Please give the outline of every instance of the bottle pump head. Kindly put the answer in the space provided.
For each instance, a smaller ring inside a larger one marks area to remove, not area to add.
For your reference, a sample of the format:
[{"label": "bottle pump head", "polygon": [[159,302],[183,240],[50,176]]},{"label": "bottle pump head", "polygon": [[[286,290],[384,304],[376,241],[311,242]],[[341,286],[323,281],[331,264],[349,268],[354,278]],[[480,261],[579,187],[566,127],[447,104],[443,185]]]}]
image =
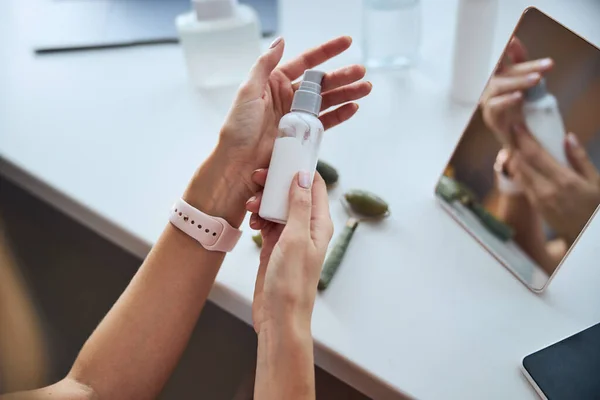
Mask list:
[{"label": "bottle pump head", "polygon": [[547,90],[545,80],[544,78],[541,78],[539,82],[534,86],[524,91],[524,99],[527,101],[532,102],[537,100],[543,97],[547,94]]},{"label": "bottle pump head", "polygon": [[325,73],[321,71],[310,69],[312,70],[306,70],[304,74],[303,79],[298,89],[294,94],[291,111],[303,111],[311,113],[318,117],[320,111],[322,98],[321,95],[321,83]]}]

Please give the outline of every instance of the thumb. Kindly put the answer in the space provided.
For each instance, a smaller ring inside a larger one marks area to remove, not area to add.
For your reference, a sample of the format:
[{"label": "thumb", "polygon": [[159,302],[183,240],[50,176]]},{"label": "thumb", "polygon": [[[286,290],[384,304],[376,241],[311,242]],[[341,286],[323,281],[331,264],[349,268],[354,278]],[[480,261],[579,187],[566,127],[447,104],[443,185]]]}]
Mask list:
[{"label": "thumb", "polygon": [[288,220],[286,226],[287,230],[298,232],[309,231],[312,211],[312,198],[310,184],[310,174],[307,172],[299,172],[295,178],[291,185],[289,197],[289,209]]},{"label": "thumb", "polygon": [[248,80],[246,84],[246,92],[245,94],[252,98],[262,96],[265,87],[272,71],[276,68],[282,57],[284,49],[284,39],[280,37],[273,41],[268,50],[259,57],[253,66],[249,74]]},{"label": "thumb", "polygon": [[582,146],[574,133],[569,133],[567,136],[565,146],[567,156],[570,163],[574,170],[588,180],[598,180],[600,176],[596,168],[591,161],[584,147]]}]

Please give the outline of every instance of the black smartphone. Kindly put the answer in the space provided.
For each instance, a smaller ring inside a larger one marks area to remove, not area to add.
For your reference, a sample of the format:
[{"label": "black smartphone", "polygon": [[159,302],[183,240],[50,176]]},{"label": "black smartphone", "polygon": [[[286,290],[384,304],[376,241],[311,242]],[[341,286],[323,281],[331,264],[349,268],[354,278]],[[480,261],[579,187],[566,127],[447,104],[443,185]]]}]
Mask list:
[{"label": "black smartphone", "polygon": [[522,363],[522,371],[538,393],[542,399],[557,400],[600,400],[600,323],[525,357]]}]

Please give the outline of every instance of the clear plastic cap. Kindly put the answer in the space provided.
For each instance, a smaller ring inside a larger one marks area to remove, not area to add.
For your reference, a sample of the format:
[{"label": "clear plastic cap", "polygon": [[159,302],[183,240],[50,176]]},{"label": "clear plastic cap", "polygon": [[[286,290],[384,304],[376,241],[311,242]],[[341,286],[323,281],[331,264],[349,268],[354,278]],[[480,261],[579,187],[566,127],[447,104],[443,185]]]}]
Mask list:
[{"label": "clear plastic cap", "polygon": [[305,71],[302,82],[294,95],[292,104],[291,111],[303,111],[311,113],[318,117],[320,111],[322,98],[321,95],[321,83],[325,73],[321,71],[309,69]]},{"label": "clear plastic cap", "polygon": [[237,0],[191,0],[193,8],[195,11],[197,19],[204,21],[231,17],[234,13],[235,7],[237,3]]},{"label": "clear plastic cap", "polygon": [[544,78],[541,78],[539,82],[534,86],[524,91],[524,99],[527,101],[532,102],[544,97],[547,93],[546,83]]}]

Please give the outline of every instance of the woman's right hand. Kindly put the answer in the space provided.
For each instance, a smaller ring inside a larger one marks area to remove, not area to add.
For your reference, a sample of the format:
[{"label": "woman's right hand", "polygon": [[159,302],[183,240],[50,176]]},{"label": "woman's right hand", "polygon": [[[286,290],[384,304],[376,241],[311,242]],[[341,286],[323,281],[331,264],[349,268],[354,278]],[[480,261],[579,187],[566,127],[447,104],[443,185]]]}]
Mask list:
[{"label": "woman's right hand", "polygon": [[[333,233],[333,225],[330,217],[327,191],[325,183],[319,174],[315,173],[313,185],[309,187],[310,177],[308,173],[300,172],[291,184],[288,223],[283,225],[267,221],[258,216],[262,195],[262,191],[248,201],[246,207],[252,214],[250,220],[250,228],[262,231],[263,243],[260,256],[260,263],[255,286],[253,306],[253,322],[256,333],[292,326],[301,330],[303,335],[310,334],[310,323],[322,265]],[[260,187],[264,187],[268,169],[262,169],[254,172],[251,179]]]},{"label": "woman's right hand", "polygon": [[[253,325],[258,337],[254,399],[298,399],[315,400],[313,343],[311,331],[311,320],[321,270],[327,248],[333,233],[333,227],[329,212],[327,189],[321,176],[316,172],[311,189],[310,185],[310,174],[301,171],[291,183],[288,221],[285,226],[261,219],[258,214],[263,193],[259,193],[247,201],[247,210],[253,213],[250,220],[251,228],[261,230],[263,240],[252,308]],[[254,172],[252,179],[258,186],[264,187],[268,170],[263,169]]]},{"label": "woman's right hand", "polygon": [[523,123],[522,107],[523,91],[536,85],[545,73],[553,67],[553,59],[547,58],[527,61],[527,53],[525,48],[518,38],[514,37],[508,44],[504,57],[485,89],[481,99],[481,105],[484,122],[494,133],[498,141],[505,146],[511,146],[513,142],[513,126]]}]

